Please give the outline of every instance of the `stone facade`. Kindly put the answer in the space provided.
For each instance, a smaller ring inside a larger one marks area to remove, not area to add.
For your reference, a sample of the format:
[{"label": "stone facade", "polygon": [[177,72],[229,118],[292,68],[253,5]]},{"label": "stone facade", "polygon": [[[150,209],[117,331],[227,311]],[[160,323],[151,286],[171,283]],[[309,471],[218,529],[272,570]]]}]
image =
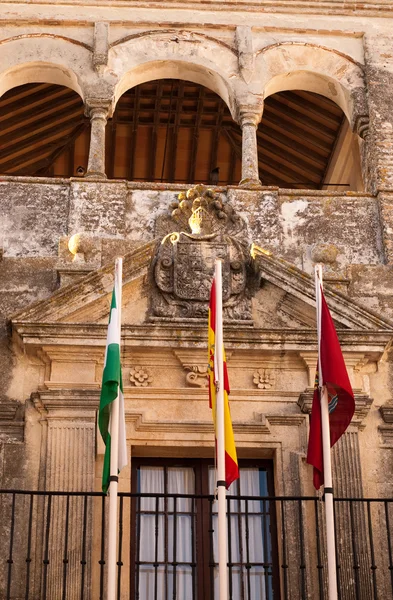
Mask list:
[{"label": "stone facade", "polygon": [[[180,2],[98,1],[93,8],[87,1],[54,1],[50,3],[0,2],[0,93],[29,82],[47,82],[69,86],[81,96],[92,125],[87,177],[67,180],[2,176],[0,189],[0,488],[78,491],[100,490],[103,450],[95,428],[115,256],[124,255],[123,366],[129,456],[213,456],[213,432],[205,385],[207,333],[206,305],[191,314],[158,310],[160,289],[154,270],[164,234],[187,231],[181,222],[168,229],[170,206],[188,186],[107,180],[105,172],[105,125],[122,93],[137,84],[160,78],[186,79],[209,87],[224,100],[243,132],[242,177],[240,185],[215,189],[216,200],[243,222],[239,242],[245,275],[242,285],[244,322],[229,312],[224,333],[232,391],[231,408],[239,457],[272,459],[277,495],[313,494],[311,470],[305,458],[317,346],[312,275],[315,262],[324,264],[327,299],[335,320],[356,399],[356,413],[352,425],[334,452],[335,484],[341,496],[392,497],[393,491],[392,395],[393,263],[393,9],[390,1],[302,2],[300,6],[290,0],[270,1]],[[256,152],[256,128],[263,115],[264,97],[290,88],[315,92],[334,100],[344,112],[359,148],[364,192],[288,190],[264,187],[259,179]],[[121,490],[130,490],[130,468],[121,472]],[[77,543],[77,513],[70,526],[70,544]],[[60,598],[55,575],[51,577],[51,599]],[[5,589],[6,571],[1,567],[0,589]],[[85,594],[97,597],[88,583]],[[179,300],[171,287],[173,306]]]}]

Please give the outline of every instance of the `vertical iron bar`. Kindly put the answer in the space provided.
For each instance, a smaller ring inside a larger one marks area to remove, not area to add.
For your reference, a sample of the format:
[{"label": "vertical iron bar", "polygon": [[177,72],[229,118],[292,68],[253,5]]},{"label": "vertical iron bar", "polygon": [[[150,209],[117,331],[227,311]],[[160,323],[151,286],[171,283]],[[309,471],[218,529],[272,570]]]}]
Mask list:
[{"label": "vertical iron bar", "polygon": [[46,526],[45,539],[45,545],[43,565],[43,600],[46,600],[47,596],[47,580],[49,560],[49,547],[50,525],[52,497],[50,493],[48,497],[47,512]]},{"label": "vertical iron bar", "polygon": [[155,522],[155,552],[154,573],[154,600],[157,600],[158,596],[158,546],[159,524],[159,498],[157,495],[156,499]]},{"label": "vertical iron bar", "polygon": [[195,503],[195,499],[193,496],[191,507],[191,540],[192,548],[191,547],[192,556],[192,600],[196,600],[196,555],[195,532],[195,524],[196,512]]},{"label": "vertical iron bar", "polygon": [[319,594],[319,599],[324,600],[324,595],[323,574],[323,565],[321,561],[321,553],[320,536],[319,523],[318,512],[318,508],[320,503],[319,499],[315,498],[314,502],[315,518],[316,537],[317,547],[317,570],[318,574]]},{"label": "vertical iron bar", "polygon": [[14,538],[15,516],[15,508],[16,496],[14,492],[12,495],[11,524],[10,533],[9,556],[7,561],[8,565],[7,590],[7,594],[6,596],[7,600],[10,600],[11,596],[11,580],[13,560],[13,542]]},{"label": "vertical iron bar", "polygon": [[99,561],[100,569],[100,600],[104,600],[104,576],[105,554],[105,500],[106,496],[102,496],[101,509],[102,513],[101,516],[101,556]]},{"label": "vertical iron bar", "polygon": [[282,540],[282,557],[283,559],[281,567],[283,570],[284,594],[284,600],[288,600],[288,575],[287,552],[287,547],[285,527],[285,519],[284,500],[281,500],[281,518]]},{"label": "vertical iron bar", "polygon": [[266,513],[267,515],[266,500],[262,500],[262,527],[261,534],[262,532],[263,554],[263,564],[265,588],[265,595],[267,600],[270,600],[269,589],[269,571],[268,548],[267,540],[268,536],[267,525]]},{"label": "vertical iron bar", "polygon": [[335,507],[336,507],[336,501],[335,499],[333,500],[334,506],[334,516],[335,538],[335,543],[336,565],[336,572],[337,584],[338,600],[341,600],[341,593],[340,574],[340,570],[341,566],[339,560],[338,545],[337,534],[338,530],[337,523],[337,519]]},{"label": "vertical iron bar", "polygon": [[[139,600],[140,595],[139,592],[139,586],[140,564],[140,555],[141,533],[141,498],[140,495],[137,499],[136,514],[137,523],[136,524],[136,549],[135,572],[135,596],[136,600]],[[131,595],[133,592],[131,590]]]},{"label": "vertical iron bar", "polygon": [[[240,568],[240,588],[241,600],[245,600],[245,582],[244,573],[245,567],[244,554],[242,528],[243,524],[242,505],[242,500],[236,500],[237,506],[237,514],[238,534],[239,546]],[[240,481],[239,482],[238,489],[239,495],[241,494]]]},{"label": "vertical iron bar", "polygon": [[388,549],[389,557],[389,566],[391,581],[391,590],[393,593],[393,574],[392,553],[392,546],[390,532],[390,524],[388,506],[388,502],[386,501],[384,502],[385,508],[385,513],[387,532]]},{"label": "vertical iron bar", "polygon": [[177,596],[176,574],[177,558],[177,495],[173,499],[174,504],[173,519],[174,519],[173,524],[173,600],[176,600]]},{"label": "vertical iron bar", "polygon": [[209,518],[210,524],[209,522],[210,545],[210,598],[214,598],[214,572],[215,568],[214,553],[214,539],[213,516],[213,507],[214,497],[209,499],[210,508],[209,513]]},{"label": "vertical iron bar", "polygon": [[227,496],[227,526],[228,548],[228,559],[229,575],[229,579],[228,583],[229,583],[228,589],[229,593],[229,600],[233,600],[233,591],[232,570],[233,572],[232,565],[233,567],[232,558],[232,547],[231,524],[231,501],[229,496]]},{"label": "vertical iron bar", "polygon": [[26,563],[26,585],[25,600],[29,600],[30,584],[30,574],[31,560],[32,562],[31,555],[31,548],[32,526],[33,511],[34,495],[30,493],[30,506],[29,510],[28,533],[28,541]]},{"label": "vertical iron bar", "polygon": [[372,524],[371,513],[371,508],[370,503],[371,502],[367,501],[367,508],[368,526],[370,546],[371,558],[371,566],[370,568],[372,573],[373,591],[373,600],[378,600],[376,572],[377,567],[375,563],[375,556],[373,538]]},{"label": "vertical iron bar", "polygon": [[[168,547],[168,537],[169,533],[168,531],[169,527],[168,504],[168,499],[166,495],[163,500],[164,504],[164,584],[165,588],[164,593],[165,600],[168,600],[168,564],[169,560]],[[164,487],[165,495],[168,491],[168,471],[167,467],[164,467]]]},{"label": "vertical iron bar", "polygon": [[355,583],[355,590],[356,600],[361,600],[360,591],[359,570],[360,566],[359,563],[355,537],[355,529],[353,509],[353,502],[349,501],[350,511],[351,535],[352,542],[353,564]]},{"label": "vertical iron bar", "polygon": [[118,559],[117,564],[118,568],[117,577],[117,599],[120,600],[121,598],[121,569],[123,565],[122,558],[123,529],[123,505],[124,497],[120,494],[119,515],[119,529],[118,552]]},{"label": "vertical iron bar", "polygon": [[64,545],[63,568],[63,583],[62,596],[62,600],[66,600],[66,596],[67,592],[66,590],[67,584],[67,579],[68,557],[68,544],[69,522],[69,506],[70,496],[67,496],[66,501],[66,511],[65,522]]},{"label": "vertical iron bar", "polygon": [[247,594],[248,600],[251,600],[251,579],[250,572],[251,566],[250,562],[249,541],[249,536],[248,503],[248,499],[245,499],[245,529],[246,551],[246,565],[247,579]]},{"label": "vertical iron bar", "polygon": [[301,562],[300,567],[301,581],[301,585],[302,599],[306,600],[306,583],[305,572],[306,566],[305,562],[304,541],[303,516],[303,510],[302,501],[298,499],[299,517],[299,530],[300,552],[300,556]]},{"label": "vertical iron bar", "polygon": [[87,495],[84,496],[83,518],[83,522],[82,545],[82,554],[80,564],[81,562],[81,590],[80,588],[81,593],[80,598],[83,600],[84,598],[85,579],[86,565],[87,564],[86,557],[86,549],[87,527],[87,509],[88,499]]}]

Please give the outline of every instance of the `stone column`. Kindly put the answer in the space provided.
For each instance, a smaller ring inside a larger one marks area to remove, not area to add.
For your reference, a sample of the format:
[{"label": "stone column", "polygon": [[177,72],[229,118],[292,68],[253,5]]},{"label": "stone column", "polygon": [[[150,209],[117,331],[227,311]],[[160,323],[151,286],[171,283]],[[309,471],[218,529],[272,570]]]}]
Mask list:
[{"label": "stone column", "polygon": [[256,131],[261,118],[261,108],[258,106],[243,105],[239,107],[239,121],[242,131],[242,171],[240,185],[261,187],[261,182],[259,178],[258,153],[257,148],[257,138]]},{"label": "stone column", "polygon": [[[86,492],[93,491],[94,483],[96,416],[99,399],[99,392],[91,389],[81,390],[42,390],[34,396],[35,407],[41,412],[45,433],[43,437],[42,460],[42,477],[44,489],[50,491],[63,491]],[[48,498],[41,497],[37,502],[37,536],[44,557],[47,548],[49,561],[46,577],[46,590],[48,598],[61,598],[66,564],[66,587],[68,600],[80,599],[82,583],[86,600],[91,599],[91,561],[93,537],[92,532],[92,499],[81,496],[52,496],[50,508],[50,518],[48,518],[49,510]],[[42,568],[42,559],[37,562],[37,570]],[[45,580],[41,574],[41,592]]]},{"label": "stone column", "polygon": [[105,169],[105,130],[110,107],[110,101],[103,99],[87,99],[86,104],[86,112],[91,121],[91,129],[89,155],[86,177],[93,177],[106,178]]}]

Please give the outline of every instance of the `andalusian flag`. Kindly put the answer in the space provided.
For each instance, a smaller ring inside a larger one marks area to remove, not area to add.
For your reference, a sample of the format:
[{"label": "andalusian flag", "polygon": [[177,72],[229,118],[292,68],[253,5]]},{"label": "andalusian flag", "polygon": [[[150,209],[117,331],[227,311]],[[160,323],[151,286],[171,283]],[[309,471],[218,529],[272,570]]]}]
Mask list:
[{"label": "andalusian flag", "polygon": [[[111,442],[117,435],[118,446],[117,473],[127,464],[127,459],[123,393],[120,357],[120,331],[121,309],[121,276],[119,272],[118,263],[116,263],[114,288],[111,302],[103,376],[99,412],[99,428],[106,447],[105,454],[102,481],[102,489],[105,494],[108,489],[110,480]],[[117,432],[113,430],[111,415],[116,399],[119,404],[119,420]]]},{"label": "andalusian flag", "polygon": [[[239,478],[239,474],[236,450],[232,424],[229,406],[228,394],[230,393],[225,354],[223,349],[224,395],[224,418],[225,440],[225,476],[226,488],[228,489],[232,482]],[[216,406],[216,385],[218,374],[218,370],[216,362],[217,353],[216,352],[216,294],[215,280],[213,280],[210,297],[208,330],[209,374],[209,394],[210,408],[212,408],[214,425],[217,439]]]}]

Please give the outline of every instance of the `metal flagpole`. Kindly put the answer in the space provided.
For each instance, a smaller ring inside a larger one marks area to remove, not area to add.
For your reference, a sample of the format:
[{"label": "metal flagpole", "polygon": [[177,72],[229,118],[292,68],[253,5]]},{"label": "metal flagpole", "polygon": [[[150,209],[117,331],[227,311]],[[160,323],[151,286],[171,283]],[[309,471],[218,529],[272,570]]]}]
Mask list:
[{"label": "metal flagpole", "polygon": [[217,466],[218,522],[218,552],[219,574],[219,600],[228,600],[227,550],[227,522],[226,507],[225,438],[224,405],[224,373],[223,350],[223,330],[222,307],[222,261],[216,258],[215,267],[216,297],[215,349],[217,369],[216,416],[217,432]]},{"label": "metal flagpole", "polygon": [[[110,422],[111,447],[110,456],[109,511],[108,534],[108,570],[107,593],[107,600],[115,600],[116,596],[116,565],[117,543],[117,533],[118,527],[117,523],[118,473],[118,458],[119,436],[119,393],[117,397],[111,405]],[[121,317],[122,295],[122,258],[117,258],[115,265],[115,291],[118,315],[119,339],[119,345],[121,340]]]},{"label": "metal flagpole", "polygon": [[321,314],[322,300],[320,292],[323,288],[322,269],[322,265],[315,265],[315,278],[317,317],[318,347],[318,384],[320,393],[321,409],[322,435],[323,460],[324,472],[324,489],[325,503],[326,525],[328,569],[328,582],[329,600],[337,600],[336,552],[335,543],[335,533],[332,478],[330,436],[330,430],[328,400],[328,392],[323,380],[323,373],[321,367]]}]

